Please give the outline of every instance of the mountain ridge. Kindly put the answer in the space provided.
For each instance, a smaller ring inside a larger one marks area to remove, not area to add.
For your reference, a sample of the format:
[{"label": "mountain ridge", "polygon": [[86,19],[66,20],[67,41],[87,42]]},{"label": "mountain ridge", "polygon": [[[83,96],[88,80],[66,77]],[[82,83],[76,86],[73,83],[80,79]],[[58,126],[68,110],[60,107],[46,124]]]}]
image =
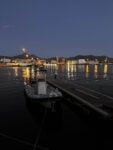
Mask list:
[{"label": "mountain ridge", "polygon": [[[70,59],[68,60],[76,59],[80,59],[91,60],[95,60],[95,59],[99,60],[103,60],[107,59],[108,60],[112,60],[113,62],[113,58],[111,57],[110,57],[103,55],[98,56],[94,55],[76,55],[78,56],[66,57],[62,57],[60,58]],[[56,59],[56,57],[44,58],[39,57],[33,54],[23,53],[23,54],[12,56],[10,56],[0,55],[0,58],[4,58],[15,59],[23,59],[27,58],[25,59],[30,58],[31,59],[32,58],[37,59],[35,58],[44,59]]]}]

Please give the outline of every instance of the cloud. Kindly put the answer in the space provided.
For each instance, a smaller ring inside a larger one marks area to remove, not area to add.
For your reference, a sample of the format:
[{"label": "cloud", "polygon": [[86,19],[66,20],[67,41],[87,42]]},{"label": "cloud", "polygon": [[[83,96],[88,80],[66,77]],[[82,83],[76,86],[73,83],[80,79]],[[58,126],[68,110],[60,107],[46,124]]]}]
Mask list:
[{"label": "cloud", "polygon": [[6,29],[4,28],[9,28],[11,26],[9,25],[3,25],[2,29],[3,28]]},{"label": "cloud", "polygon": [[3,32],[8,29],[14,27],[11,25],[6,25],[8,24],[0,26],[0,32]]}]

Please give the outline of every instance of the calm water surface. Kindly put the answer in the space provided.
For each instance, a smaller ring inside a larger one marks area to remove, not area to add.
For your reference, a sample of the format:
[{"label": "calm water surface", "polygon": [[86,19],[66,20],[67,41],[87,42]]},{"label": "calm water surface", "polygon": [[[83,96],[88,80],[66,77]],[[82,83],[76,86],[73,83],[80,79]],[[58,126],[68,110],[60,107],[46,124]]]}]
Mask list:
[{"label": "calm water surface", "polygon": [[59,77],[68,79],[73,80],[84,80],[91,79],[93,80],[104,79],[102,80],[107,79],[113,79],[113,64],[108,64],[110,65],[105,64],[91,65],[69,65],[71,64],[63,65],[56,65],[52,64],[54,65],[46,65],[46,67],[51,75],[55,73],[56,72],[58,73]]},{"label": "calm water surface", "polygon": [[[49,112],[39,106],[30,104],[25,100],[23,89],[23,84],[24,78],[29,78],[29,68],[15,68],[1,67],[0,70],[0,150],[5,150],[7,146],[11,149],[22,149],[26,150],[33,149],[58,149],[62,148],[75,149],[77,145],[80,147],[83,145],[78,145],[81,141],[84,145],[84,146],[89,147],[89,142],[93,144],[95,148],[97,143],[100,141],[95,141],[96,134],[88,124],[77,115],[75,114],[65,105],[63,103],[58,106],[58,113],[54,116]],[[66,65],[68,66],[60,65],[59,66],[53,65],[47,65],[47,72],[49,76],[53,76],[56,71],[58,72],[58,76],[63,79],[72,80],[79,80],[83,81],[90,80],[113,80],[113,65],[88,65],[90,66],[84,65]]]}]

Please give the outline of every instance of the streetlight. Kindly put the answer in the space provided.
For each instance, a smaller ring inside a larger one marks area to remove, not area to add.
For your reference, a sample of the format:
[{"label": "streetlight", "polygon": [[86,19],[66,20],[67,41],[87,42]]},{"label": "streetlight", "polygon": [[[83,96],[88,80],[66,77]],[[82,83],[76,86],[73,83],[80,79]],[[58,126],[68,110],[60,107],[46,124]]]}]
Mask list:
[{"label": "streetlight", "polygon": [[28,54],[25,55],[27,59],[29,56]]}]

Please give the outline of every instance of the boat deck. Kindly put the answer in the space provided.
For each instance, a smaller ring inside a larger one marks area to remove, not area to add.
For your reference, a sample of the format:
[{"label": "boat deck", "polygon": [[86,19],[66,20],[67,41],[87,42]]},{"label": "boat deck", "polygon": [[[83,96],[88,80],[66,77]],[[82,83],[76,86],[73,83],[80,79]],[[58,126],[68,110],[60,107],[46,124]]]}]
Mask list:
[{"label": "boat deck", "polygon": [[[43,100],[47,99],[45,100],[49,99],[47,100],[51,99],[53,101],[59,98],[62,98],[62,94],[57,88],[50,86],[52,85],[46,84],[47,89],[44,89],[43,88],[43,86],[41,87],[42,93],[37,93],[41,91],[37,91],[39,90],[37,86],[37,83],[36,82],[30,85],[25,85],[25,90],[27,94],[28,94],[30,98],[37,99],[38,98],[40,100],[44,99]],[[44,92],[43,94],[43,89],[44,91]]]}]

